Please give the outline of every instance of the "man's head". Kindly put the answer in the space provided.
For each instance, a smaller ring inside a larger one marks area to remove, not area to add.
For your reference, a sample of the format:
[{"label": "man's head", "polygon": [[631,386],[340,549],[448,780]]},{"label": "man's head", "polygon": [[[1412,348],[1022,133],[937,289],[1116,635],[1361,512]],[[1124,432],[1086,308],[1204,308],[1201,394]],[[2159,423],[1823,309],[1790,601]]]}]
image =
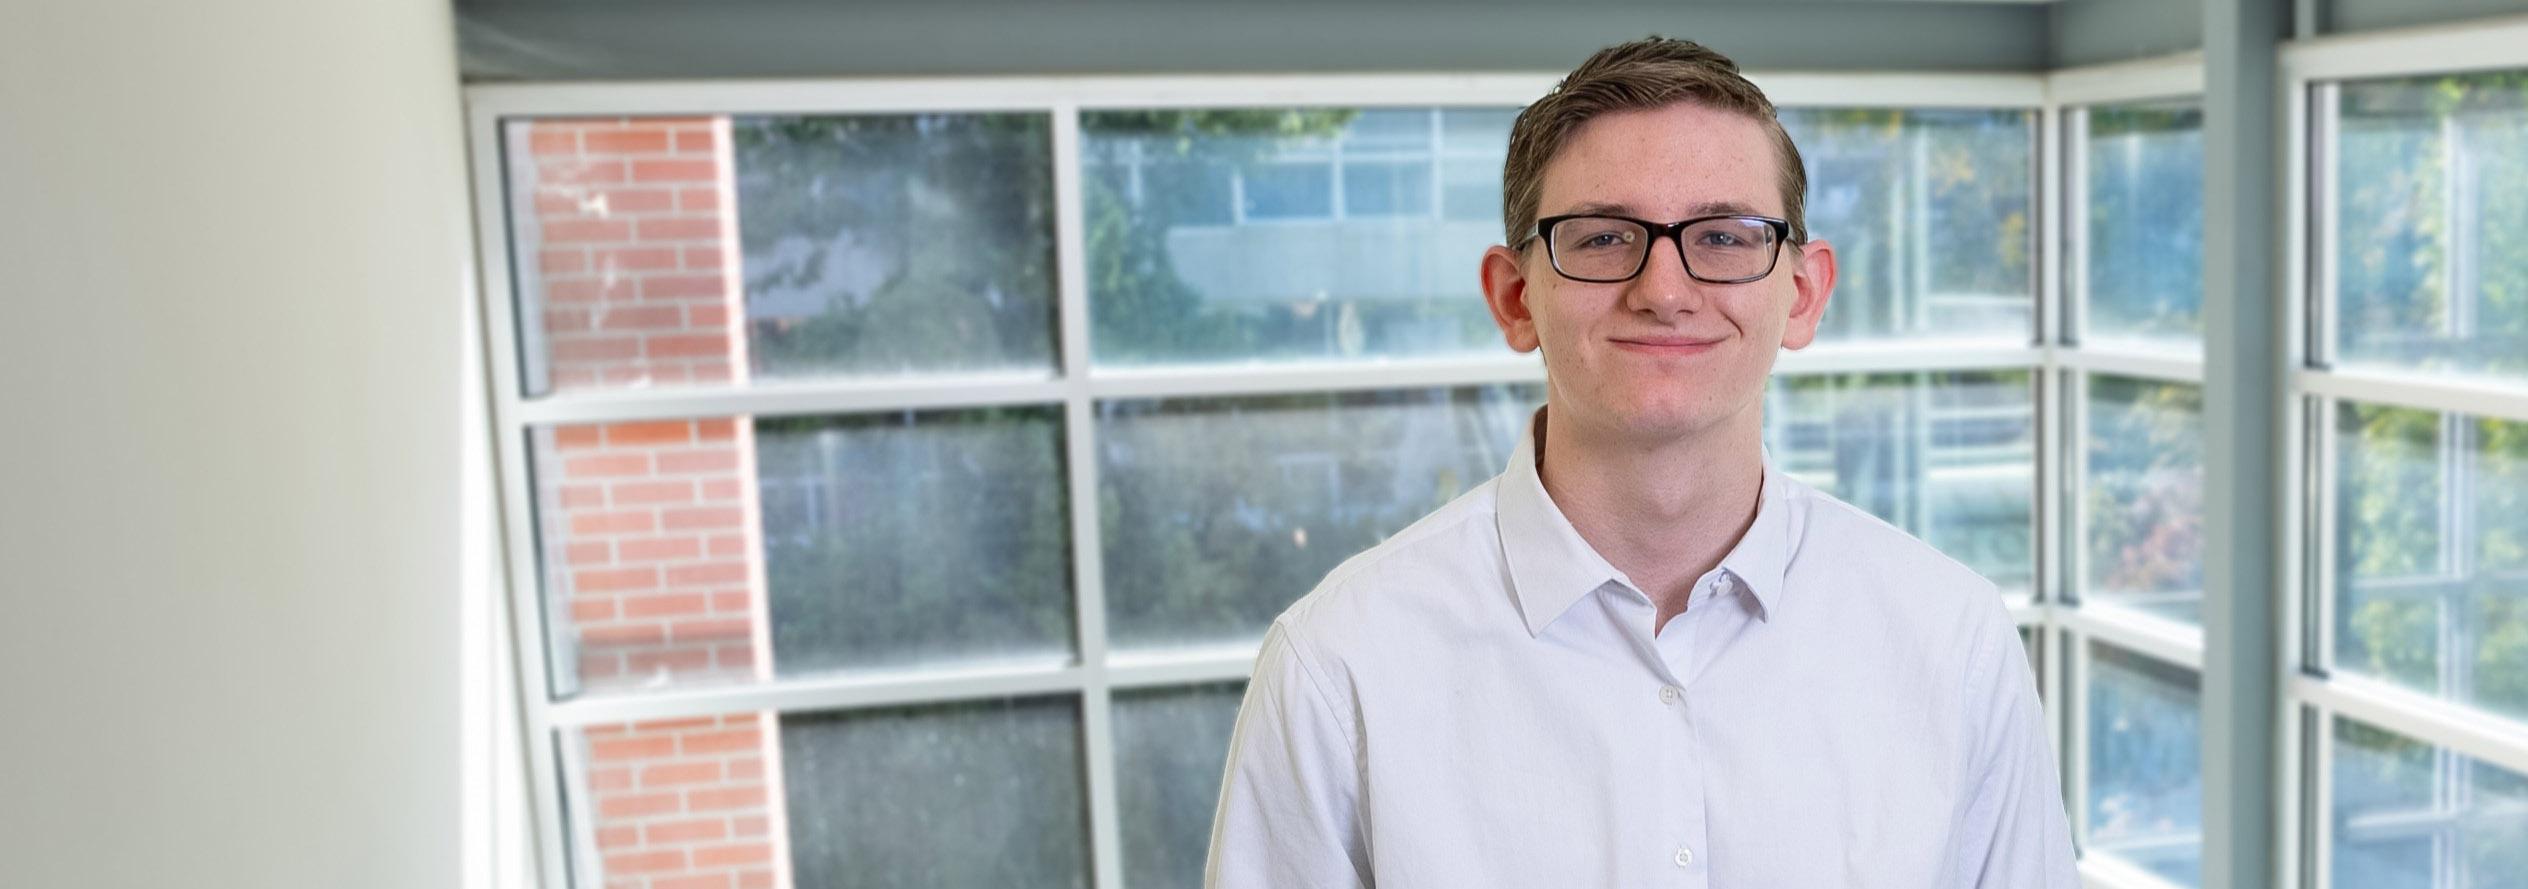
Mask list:
[{"label": "man's head", "polygon": [[[1688,41],[1653,38],[1602,49],[1521,114],[1513,127],[1504,175],[1507,244],[1487,250],[1482,271],[1488,301],[1509,345],[1520,352],[1543,349],[1554,416],[1624,438],[1672,440],[1727,426],[1754,434],[1765,382],[1779,348],[1802,348],[1812,340],[1834,279],[1832,246],[1809,238],[1802,217],[1805,183],[1797,152],[1764,95],[1725,57]],[[1537,221],[1579,214],[1628,217],[1656,224],[1729,216],[1675,232],[1618,225],[1620,232],[1562,224],[1550,245],[1537,236]],[[1584,250],[1612,250],[1614,264],[1584,257]],[[1742,249],[1744,262],[1722,255]]]}]

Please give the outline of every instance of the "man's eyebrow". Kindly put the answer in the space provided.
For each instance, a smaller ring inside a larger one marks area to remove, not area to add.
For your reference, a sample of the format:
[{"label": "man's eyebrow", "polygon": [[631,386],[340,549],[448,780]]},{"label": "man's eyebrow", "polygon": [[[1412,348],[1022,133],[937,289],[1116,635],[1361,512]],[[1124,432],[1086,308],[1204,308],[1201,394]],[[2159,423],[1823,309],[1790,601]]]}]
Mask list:
[{"label": "man's eyebrow", "polygon": [[[1723,215],[1766,215],[1751,205],[1733,201],[1711,201],[1691,205],[1688,209],[1688,218]],[[1555,215],[1599,215],[1640,216],[1629,204],[1600,202],[1584,202]]]}]

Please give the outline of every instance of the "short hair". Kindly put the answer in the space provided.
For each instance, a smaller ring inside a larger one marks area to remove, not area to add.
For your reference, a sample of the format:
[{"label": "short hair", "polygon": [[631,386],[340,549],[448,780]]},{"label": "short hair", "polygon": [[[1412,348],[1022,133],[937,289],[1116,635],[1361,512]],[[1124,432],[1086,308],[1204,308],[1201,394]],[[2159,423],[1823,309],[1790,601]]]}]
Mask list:
[{"label": "short hair", "polygon": [[1734,60],[1689,40],[1653,36],[1600,49],[1574,69],[1551,92],[1524,108],[1511,128],[1503,175],[1505,243],[1515,247],[1530,238],[1538,216],[1545,168],[1574,132],[1590,120],[1607,113],[1664,108],[1681,102],[1748,116],[1763,123],[1772,135],[1780,168],[1779,183],[1792,245],[1806,243],[1805,206],[1806,175],[1799,151],[1779,121],[1775,107],[1760,89],[1741,75]]}]

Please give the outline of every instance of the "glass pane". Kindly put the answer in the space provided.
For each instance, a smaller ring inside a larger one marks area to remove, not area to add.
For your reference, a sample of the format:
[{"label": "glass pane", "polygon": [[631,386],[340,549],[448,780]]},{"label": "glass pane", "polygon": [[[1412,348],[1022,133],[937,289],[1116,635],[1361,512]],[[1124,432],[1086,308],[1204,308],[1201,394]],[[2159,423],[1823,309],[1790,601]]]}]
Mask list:
[{"label": "glass pane", "polygon": [[2528,266],[2516,258],[2528,254],[2528,80],[2517,71],[2342,84],[2339,94],[2333,185],[2340,205],[2335,212],[2336,342],[2342,361],[2515,377],[2528,376]]},{"label": "glass pane", "polygon": [[2199,678],[2188,669],[2092,642],[2087,688],[2088,849],[2125,859],[2181,886],[2199,886],[2202,855]]},{"label": "glass pane", "polygon": [[987,702],[782,718],[787,818],[798,887],[1069,887],[1084,889],[1089,881],[1078,705],[1062,698]]},{"label": "glass pane", "polygon": [[774,656],[784,675],[847,668],[907,666],[948,661],[1064,659],[1072,651],[1069,541],[1061,422],[1055,407],[910,413],[844,418],[769,418],[758,421]]},{"label": "glass pane", "polygon": [[1794,109],[1783,109],[1780,117],[1803,153],[1810,186],[1808,214],[1812,236],[1830,241],[1837,250],[1840,278],[1819,334],[1824,342],[1902,338],[1987,338],[2016,344],[2031,341],[2034,329],[2034,272],[2031,236],[2035,126],[2033,112],[2013,110]]},{"label": "glass pane", "polygon": [[2356,721],[2338,718],[2333,728],[2332,807],[2326,824],[2331,833],[2333,886],[2367,889],[2511,889],[2528,884],[2528,777]]},{"label": "glass pane", "polygon": [[2086,112],[2087,316],[2084,340],[2159,340],[2199,350],[2201,337],[2203,178],[2202,112],[2198,102],[2091,108]]},{"label": "glass pane", "polygon": [[726,383],[778,378],[1051,369],[1055,277],[1049,121],[1038,114],[928,114],[842,117],[522,119],[505,124],[524,380],[528,393]]},{"label": "glass pane", "polygon": [[2033,521],[2035,430],[2031,376],[2024,371],[1785,376],[1775,380],[1768,397],[1766,439],[1773,464],[1792,476],[1881,517],[1968,565],[2010,594],[2027,594],[2033,574]]},{"label": "glass pane", "polygon": [[2337,414],[2335,667],[2515,717],[2528,717],[2528,424],[2350,403]]},{"label": "glass pane", "polygon": [[1244,683],[1226,683],[1183,689],[1119,692],[1113,698],[1118,792],[1125,883],[1135,889],[1195,889],[1200,886],[1229,743],[1242,698]]},{"label": "glass pane", "polygon": [[2085,468],[2087,486],[2081,501],[2086,542],[2085,599],[2135,607],[2178,621],[2198,623],[2202,595],[2204,455],[2201,388],[2097,375],[2089,378]]},{"label": "glass pane", "polygon": [[925,412],[830,418],[720,418],[537,428],[529,434],[556,695],[983,659],[1064,660],[1071,654],[1069,560],[1060,423],[1055,408]]},{"label": "glass pane", "polygon": [[1314,587],[1336,565],[1501,471],[1541,393],[1533,387],[1495,387],[1225,399],[1106,402],[1100,405],[1099,455],[1108,631],[1118,648],[1250,642],[1289,604]]},{"label": "glass pane", "polygon": [[1499,241],[1499,179],[1511,112],[1492,109],[1091,111],[1082,115],[1088,270],[1095,359],[1106,366],[1416,358],[1505,354],[1474,279],[1481,252]]}]

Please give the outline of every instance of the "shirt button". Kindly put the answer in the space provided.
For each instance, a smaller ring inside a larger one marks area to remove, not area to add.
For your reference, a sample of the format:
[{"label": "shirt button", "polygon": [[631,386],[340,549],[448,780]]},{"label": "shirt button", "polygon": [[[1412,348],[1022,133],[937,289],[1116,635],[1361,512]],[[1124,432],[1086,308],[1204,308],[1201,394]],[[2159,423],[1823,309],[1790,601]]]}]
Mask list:
[{"label": "shirt button", "polygon": [[1681,697],[1680,690],[1672,686],[1664,686],[1659,690],[1658,695],[1662,703],[1672,705],[1677,703]]},{"label": "shirt button", "polygon": [[1680,847],[1673,856],[1674,863],[1679,867],[1688,867],[1694,862],[1694,855],[1690,848]]}]

